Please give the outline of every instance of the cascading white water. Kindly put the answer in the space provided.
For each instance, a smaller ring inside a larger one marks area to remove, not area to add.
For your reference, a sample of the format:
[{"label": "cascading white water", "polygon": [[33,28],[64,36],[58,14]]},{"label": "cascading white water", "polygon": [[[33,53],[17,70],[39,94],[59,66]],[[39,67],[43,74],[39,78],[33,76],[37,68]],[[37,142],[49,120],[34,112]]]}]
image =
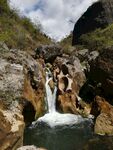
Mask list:
[{"label": "cascading white water", "polygon": [[[46,78],[46,86],[45,84],[46,91],[47,101],[48,105],[48,109],[49,113],[53,113],[56,112],[55,103],[56,97],[57,87],[55,86],[53,93],[49,85],[49,83],[52,79],[52,77],[49,78],[49,74],[47,72],[46,75],[47,73]],[[50,72],[49,71],[49,73],[50,73]]]},{"label": "cascading white water", "polygon": [[57,112],[56,109],[55,104],[56,106],[56,99],[57,89],[56,85],[53,92],[52,92],[50,87],[49,84],[50,80],[52,80],[51,74],[50,71],[45,75],[47,75],[46,78],[46,85],[45,83],[46,91],[46,97],[48,105],[48,113],[47,113],[42,117],[40,117],[37,121],[33,122],[33,126],[38,123],[43,122],[44,122],[50,126],[51,127],[60,126],[69,125],[73,125],[79,123],[83,121],[89,120],[90,119],[85,119],[80,116],[81,115],[67,114],[62,114]]}]

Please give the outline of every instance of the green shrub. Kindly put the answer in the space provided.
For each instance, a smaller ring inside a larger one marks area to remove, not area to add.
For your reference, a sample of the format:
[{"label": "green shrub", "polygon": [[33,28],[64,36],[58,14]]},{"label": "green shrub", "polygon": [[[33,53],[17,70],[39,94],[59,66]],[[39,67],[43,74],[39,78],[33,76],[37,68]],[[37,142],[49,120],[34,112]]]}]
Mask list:
[{"label": "green shrub", "polygon": [[95,31],[90,33],[84,34],[80,37],[80,43],[86,47],[92,50],[100,50],[105,47],[107,47],[113,45],[113,24],[112,24],[108,26],[104,29],[100,29],[100,28],[96,30]]},{"label": "green shrub", "polygon": [[25,50],[33,50],[40,44],[49,44],[53,42],[45,35],[46,34],[41,33],[40,27],[40,23],[39,26],[34,25],[28,18],[24,17],[19,17],[18,14],[18,10],[11,10],[8,4],[7,0],[0,0],[0,41],[4,41],[10,48],[19,48]]}]

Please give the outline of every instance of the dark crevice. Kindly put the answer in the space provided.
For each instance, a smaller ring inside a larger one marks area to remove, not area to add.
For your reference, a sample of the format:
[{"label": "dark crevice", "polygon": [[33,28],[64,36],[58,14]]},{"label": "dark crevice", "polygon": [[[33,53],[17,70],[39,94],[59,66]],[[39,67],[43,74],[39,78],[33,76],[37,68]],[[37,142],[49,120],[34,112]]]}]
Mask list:
[{"label": "dark crevice", "polygon": [[27,101],[26,102],[24,106],[23,112],[22,113],[24,117],[24,121],[26,125],[27,126],[31,125],[31,124],[35,119],[35,114],[36,112],[31,102]]}]

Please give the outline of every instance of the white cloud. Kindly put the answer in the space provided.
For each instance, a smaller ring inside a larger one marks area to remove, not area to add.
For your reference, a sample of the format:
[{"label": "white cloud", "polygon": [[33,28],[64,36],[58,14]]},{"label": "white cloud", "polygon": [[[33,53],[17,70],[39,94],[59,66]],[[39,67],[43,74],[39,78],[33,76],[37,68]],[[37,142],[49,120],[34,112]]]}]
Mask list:
[{"label": "white cloud", "polygon": [[72,32],[75,23],[79,18],[87,9],[91,4],[99,0],[10,0],[11,7],[12,6],[16,8],[19,8],[22,13],[27,16],[31,18],[33,22],[37,22],[38,20],[41,24],[43,29],[43,32],[52,38],[58,41],[59,40],[60,40],[70,33],[71,30]]}]

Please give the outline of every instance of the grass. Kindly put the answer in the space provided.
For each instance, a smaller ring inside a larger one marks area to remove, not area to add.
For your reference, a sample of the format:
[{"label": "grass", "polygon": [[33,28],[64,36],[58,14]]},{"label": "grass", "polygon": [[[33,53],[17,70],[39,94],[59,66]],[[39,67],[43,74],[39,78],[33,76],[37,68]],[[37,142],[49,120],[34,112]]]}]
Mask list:
[{"label": "grass", "polygon": [[34,50],[38,45],[43,44],[48,44],[52,43],[51,39],[46,36],[46,35],[41,32],[41,28],[40,24],[37,26],[32,23],[29,18],[23,17],[19,17],[18,12],[18,10],[11,10],[8,4],[7,0],[0,0],[0,41],[1,41],[5,42],[8,46],[10,48],[17,48],[25,50]]},{"label": "grass", "polygon": [[80,43],[86,47],[91,50],[98,50],[98,51],[106,47],[112,46],[113,44],[113,24],[109,25],[105,28],[103,29],[98,28],[100,29],[97,29],[94,31],[90,33],[84,34],[80,37]]}]

